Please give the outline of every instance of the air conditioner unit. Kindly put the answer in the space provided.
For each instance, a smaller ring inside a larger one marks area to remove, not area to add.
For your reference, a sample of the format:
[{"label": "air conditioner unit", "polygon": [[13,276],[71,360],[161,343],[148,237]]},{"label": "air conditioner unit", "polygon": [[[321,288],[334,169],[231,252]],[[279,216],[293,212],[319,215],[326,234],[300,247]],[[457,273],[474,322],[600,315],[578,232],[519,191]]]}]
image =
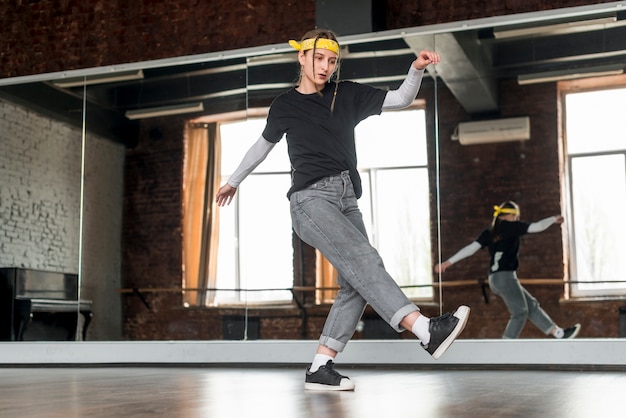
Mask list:
[{"label": "air conditioner unit", "polygon": [[453,140],[457,140],[463,145],[468,145],[527,140],[530,138],[530,122],[529,117],[518,117],[502,119],[459,123],[456,133],[452,137]]}]

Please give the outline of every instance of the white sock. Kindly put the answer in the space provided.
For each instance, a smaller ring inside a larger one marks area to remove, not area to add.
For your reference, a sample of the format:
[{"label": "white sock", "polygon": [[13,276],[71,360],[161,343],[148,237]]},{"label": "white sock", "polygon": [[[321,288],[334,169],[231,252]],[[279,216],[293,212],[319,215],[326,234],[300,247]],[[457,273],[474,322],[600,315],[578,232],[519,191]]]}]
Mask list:
[{"label": "white sock", "polygon": [[316,372],[319,368],[320,366],[325,365],[330,360],[334,361],[334,358],[328,355],[322,354],[316,354],[310,367],[309,370],[312,373]]},{"label": "white sock", "polygon": [[429,328],[430,319],[424,316],[425,315],[420,315],[415,322],[412,328],[412,332],[421,342],[421,343],[425,345],[429,343],[430,339],[430,335]]},{"label": "white sock", "polygon": [[564,330],[560,327],[556,326],[555,329],[553,336],[558,339],[563,338],[564,334]]}]

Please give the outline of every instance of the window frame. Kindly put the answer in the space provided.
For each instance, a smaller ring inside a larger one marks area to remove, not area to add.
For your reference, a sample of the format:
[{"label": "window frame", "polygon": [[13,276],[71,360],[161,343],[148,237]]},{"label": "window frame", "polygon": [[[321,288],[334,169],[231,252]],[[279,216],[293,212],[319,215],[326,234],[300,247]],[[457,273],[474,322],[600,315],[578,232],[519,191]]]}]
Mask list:
[{"label": "window frame", "polygon": [[[395,166],[382,166],[363,168],[359,166],[359,173],[369,176],[367,183],[369,190],[364,186],[364,194],[369,193],[372,197],[376,192],[376,173],[388,170],[409,169],[426,170],[429,193],[426,197],[428,201],[428,209],[430,206],[430,168],[428,154],[428,139],[425,101],[417,100],[410,106],[399,110],[387,111],[382,113],[413,111],[418,110],[424,112],[424,122],[425,158],[423,164]],[[334,268],[320,252],[316,250],[316,287],[321,289],[316,291],[316,300],[318,304],[332,303],[338,290],[328,290],[338,288],[337,280],[337,272]],[[371,198],[368,202],[369,209],[365,210],[365,203],[360,199],[359,205],[373,246],[378,249],[378,228],[375,222],[377,207],[375,198]],[[431,270],[432,261],[428,269],[430,283],[419,285],[399,285],[404,288],[412,288],[416,286],[430,286],[432,291],[431,295],[425,296],[408,296],[411,300],[424,302],[433,300],[435,296],[433,285],[435,280]],[[433,238],[428,227],[428,239],[430,243],[428,255],[432,257]],[[433,218],[429,208],[428,218],[431,223]],[[365,219],[369,213],[370,219]]]},{"label": "window frame", "polygon": [[626,74],[618,76],[603,77],[568,81],[562,81],[558,83],[558,89],[560,110],[559,124],[561,131],[561,155],[563,179],[563,200],[565,204],[567,237],[564,238],[565,254],[567,261],[565,272],[565,280],[568,285],[566,289],[566,298],[571,299],[598,298],[616,298],[626,297],[626,287],[619,288],[591,289],[580,289],[579,284],[587,283],[579,279],[578,272],[575,226],[575,203],[573,178],[574,180],[573,166],[576,159],[617,155],[623,155],[626,161],[626,146],[620,150],[578,152],[569,153],[567,139],[567,107],[566,103],[567,95],[579,93],[607,90],[622,89],[626,88]]},{"label": "window frame", "polygon": [[[250,183],[250,178],[255,177],[274,176],[278,175],[290,177],[290,169],[282,171],[271,170],[261,171],[255,169],[240,186],[231,203],[230,208],[220,208],[220,211],[229,210],[233,212],[234,244],[234,288],[221,288],[219,277],[216,278],[216,287],[217,293],[211,306],[222,307],[263,306],[293,304],[293,276],[289,287],[261,287],[268,290],[261,290],[251,287],[242,287],[243,282],[241,265],[242,251],[240,226],[242,221],[242,215],[241,202],[242,194]],[[223,124],[247,122],[253,119],[259,121],[266,119],[269,109],[264,109],[255,109],[254,116],[227,120],[218,122],[218,127],[221,142],[228,138],[224,137],[221,128]],[[274,293],[288,291],[292,292],[289,298],[281,298],[251,299],[249,295],[257,292]],[[236,298],[225,300],[219,297],[220,291],[236,294]],[[222,174],[220,183],[224,184],[232,173]],[[278,194],[286,200],[284,196],[287,189],[280,189]],[[289,266],[293,269],[293,251]],[[220,268],[218,260],[217,273],[219,275]],[[284,238],[291,243],[291,236]],[[243,154],[236,157],[242,158]],[[224,148],[224,142],[221,147]],[[275,153],[276,149],[271,151]]]}]

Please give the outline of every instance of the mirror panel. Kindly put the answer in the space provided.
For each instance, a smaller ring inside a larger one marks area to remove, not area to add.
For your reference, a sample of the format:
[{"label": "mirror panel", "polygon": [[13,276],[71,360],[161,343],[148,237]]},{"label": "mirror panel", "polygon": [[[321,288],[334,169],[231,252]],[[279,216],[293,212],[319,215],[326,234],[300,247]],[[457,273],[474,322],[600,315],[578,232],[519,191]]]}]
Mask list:
[{"label": "mirror panel", "polygon": [[[298,73],[294,54],[288,47],[271,45],[229,54],[214,54],[35,77],[35,81],[0,80],[0,97],[72,128],[67,137],[81,136],[85,171],[73,177],[71,188],[80,190],[79,177],[85,177],[82,234],[87,254],[83,254],[80,297],[97,302],[96,318],[110,318],[108,300],[121,299],[119,310],[132,319],[122,329],[91,324],[94,339],[121,339],[124,333],[151,340],[150,327],[166,326],[169,339],[222,338],[228,327],[244,327],[232,334],[247,339],[251,317],[272,328],[272,335],[293,338],[301,328],[308,339],[326,314],[295,305],[284,322],[245,300],[243,307],[201,313],[190,306],[188,315],[172,319],[165,313],[182,307],[181,291],[170,279],[179,275],[180,260],[164,251],[157,240],[180,240],[179,233],[154,234],[154,212],[173,203],[176,187],[163,185],[168,158],[182,157],[183,151],[174,147],[187,119],[220,114],[259,116],[254,109],[268,107],[274,97],[294,85]],[[345,37],[340,77],[389,89],[398,88],[418,50],[435,48],[444,59],[424,77],[418,98],[426,101],[428,135],[432,136],[429,158],[431,190],[432,235],[434,261],[445,259],[470,241],[491,221],[491,206],[509,198],[522,204],[524,217],[532,222],[561,210],[562,179],[558,171],[560,133],[556,83],[533,84],[533,76],[565,78],[587,72],[624,72],[625,58],[623,13],[600,6],[584,14],[538,13]],[[435,302],[423,305],[431,316],[460,304],[472,304],[487,317],[497,318],[491,330],[469,329],[474,338],[497,338],[506,324],[506,306],[485,287],[486,263],[484,254],[472,257],[440,277],[433,273]],[[530,290],[559,322],[573,308],[558,303],[564,293],[563,280],[562,233],[555,227],[534,242],[534,237],[523,243],[531,260],[521,263],[519,277],[535,281]],[[459,135],[459,123],[496,120],[529,116],[531,136],[529,141],[498,142],[467,145]],[[314,262],[309,249],[296,244],[294,268],[300,303],[313,303],[315,278],[302,271],[304,264]],[[124,284],[119,277],[143,277],[155,263],[163,263],[163,277],[155,277],[149,286],[136,286],[132,279]],[[126,239],[125,232],[117,245],[115,232],[125,228],[122,217],[136,221],[136,239]],[[124,204],[124,188],[134,190],[142,204]],[[89,181],[105,172],[110,182]],[[95,219],[112,219],[111,223],[96,227]],[[67,147],[78,153],[78,142]],[[124,258],[134,260],[131,267],[123,263]],[[531,254],[536,247],[540,247],[542,255]],[[104,154],[113,165],[102,164]],[[207,326],[216,332],[197,331]],[[235,318],[230,326],[223,318]],[[178,176],[167,172],[168,180]]]},{"label": "mirror panel", "polygon": [[82,127],[83,103],[82,94],[64,95],[48,85],[32,82],[2,87],[1,93],[0,137],[3,157],[1,167],[3,181],[0,190],[0,208],[3,236],[0,272],[2,303],[0,339],[4,341],[35,341],[42,340],[71,341],[83,339],[83,318],[78,311],[89,317],[89,303],[80,304],[81,277],[80,273],[81,195],[81,177],[82,145],[85,139]]},{"label": "mirror panel", "polygon": [[[572,319],[572,310],[582,312],[589,308],[588,315],[597,315],[592,306],[572,299],[564,303],[563,299],[572,296],[569,282],[578,280],[572,268],[574,255],[563,251],[571,246],[571,209],[568,203],[568,171],[563,166],[562,152],[567,133],[561,123],[567,113],[560,101],[565,87],[561,80],[578,79],[596,80],[596,88],[608,89],[607,79],[618,82],[614,75],[624,73],[626,49],[620,41],[626,27],[619,14],[602,14],[572,17],[466,29],[435,35],[435,47],[447,60],[436,67],[441,82],[437,88],[440,120],[441,181],[439,187],[441,202],[441,258],[445,260],[478,237],[481,231],[490,225],[494,206],[511,199],[521,206],[522,220],[531,222],[560,214],[565,216],[565,227],[554,226],[539,234],[529,234],[522,239],[518,276],[525,287],[541,304],[544,311],[560,326],[565,327],[584,321],[583,316]],[[444,289],[444,296],[449,295],[456,304],[469,303],[455,296],[462,295],[474,306],[473,323],[490,323],[490,329],[467,329],[478,338],[501,338],[509,318],[508,309],[501,298],[491,291],[488,282],[488,252],[484,250],[448,269],[443,279],[458,284]],[[584,327],[583,337],[617,336],[618,314],[607,319],[614,331],[609,335],[592,327]],[[546,338],[538,328],[529,323],[522,331],[521,338]],[[615,313],[619,310],[619,300],[607,301]],[[586,89],[581,82],[576,89]]]}]

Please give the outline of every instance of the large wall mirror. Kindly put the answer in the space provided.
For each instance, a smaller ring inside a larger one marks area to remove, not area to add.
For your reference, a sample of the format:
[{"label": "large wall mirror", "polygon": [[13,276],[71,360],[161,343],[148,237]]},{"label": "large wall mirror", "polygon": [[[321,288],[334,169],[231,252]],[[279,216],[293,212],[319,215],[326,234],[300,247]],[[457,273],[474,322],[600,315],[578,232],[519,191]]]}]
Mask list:
[{"label": "large wall mirror", "polygon": [[[520,278],[534,279],[545,295],[558,295],[541,301],[547,311],[571,297],[625,296],[624,275],[588,274],[589,267],[602,259],[584,263],[584,251],[563,254],[578,245],[592,245],[583,239],[589,219],[581,215],[580,198],[625,203],[624,168],[626,138],[614,120],[625,116],[623,106],[615,106],[603,124],[612,128],[603,135],[614,137],[599,148],[581,146],[580,151],[563,151],[565,91],[626,89],[623,73],[626,63],[626,4],[614,3],[340,37],[343,50],[340,78],[394,89],[401,83],[416,52],[422,49],[439,50],[444,61],[426,73],[411,118],[422,118],[411,129],[423,131],[424,148],[413,150],[418,157],[378,166],[363,159],[365,176],[384,201],[384,181],[394,183],[393,170],[408,167],[416,179],[410,191],[425,196],[405,203],[426,218],[404,213],[423,233],[409,248],[427,248],[426,255],[398,268],[425,279],[401,283],[434,315],[448,304],[466,303],[459,294],[481,307],[498,302],[481,281],[486,275],[486,255],[476,255],[464,265],[439,277],[431,267],[471,241],[490,220],[493,205],[509,199],[519,201],[529,222],[561,212],[568,218],[564,228],[553,227],[543,238],[553,240],[520,271]],[[279,281],[264,286],[246,280],[244,274],[222,285],[197,279],[187,286],[156,277],[152,287],[136,288],[122,282],[122,275],[149,269],[151,250],[122,240],[124,188],[133,187],[151,197],[152,178],[136,176],[124,163],[130,153],[142,153],[141,138],[158,145],[168,129],[162,124],[175,117],[181,138],[197,128],[209,135],[244,135],[230,122],[260,119],[274,97],[294,85],[297,74],[295,55],[286,43],[232,51],[0,80],[0,102],[19,122],[0,121],[12,129],[2,133],[9,170],[24,170],[28,175],[2,187],[0,198],[4,234],[9,236],[12,227],[30,235],[2,245],[13,256],[4,258],[6,283],[28,282],[29,275],[53,271],[62,276],[42,279],[50,286],[17,296],[37,304],[41,317],[58,311],[71,312],[73,332],[60,339],[79,339],[112,340],[123,339],[122,310],[137,318],[130,328],[143,326],[139,309],[155,312],[174,300],[176,309],[200,309],[195,305],[215,305],[215,297],[238,302],[219,316],[233,320],[229,323],[218,322],[230,339],[253,338],[264,311],[258,303],[265,288],[290,300],[292,317],[299,321],[302,301],[332,297],[328,289],[311,290],[319,278],[303,279],[289,290]],[[589,160],[573,160],[571,156],[599,157],[614,194],[582,194],[594,186],[581,186]],[[271,199],[285,199],[284,167],[278,162],[262,172],[254,185],[270,185]],[[605,239],[606,252],[624,253],[626,226],[619,224],[614,229],[621,233]],[[257,251],[236,253],[257,270],[273,262],[270,254]],[[56,165],[68,167],[60,179],[46,172],[41,163],[56,158]],[[199,321],[171,321],[174,340],[178,331],[207,325]],[[239,230],[256,221],[232,214],[220,214]],[[381,226],[376,239],[393,241],[393,225]],[[29,212],[29,226],[16,226],[16,213]],[[613,272],[626,273],[625,265],[604,257]],[[138,255],[133,267],[122,267],[123,254]],[[361,202],[370,217],[374,211],[396,210]],[[197,233],[196,244],[209,245],[212,235]],[[280,226],[270,225],[258,235],[269,236]],[[35,147],[26,139],[35,135],[45,138]],[[506,308],[500,304],[501,328],[506,324]],[[474,338],[499,338],[476,330]],[[288,230],[285,243],[272,245],[294,247]],[[617,329],[618,313],[606,312]],[[531,253],[536,241],[529,240],[524,251]],[[215,122],[224,122],[225,129],[215,133]],[[123,305],[130,296],[142,304]],[[384,136],[374,124],[366,130]],[[157,212],[162,199],[149,202]],[[9,339],[20,339],[12,326]],[[587,128],[572,119],[570,127]],[[206,226],[204,210],[197,221]],[[154,300],[156,294],[177,296]],[[165,147],[161,159],[171,158]],[[206,276],[209,262],[198,275]],[[386,128],[404,123],[391,121]],[[235,151],[222,146],[223,154]],[[201,253],[192,262],[202,263]],[[258,139],[259,127],[250,141]],[[386,332],[373,328],[379,337]],[[32,160],[32,171],[24,168]]]}]

